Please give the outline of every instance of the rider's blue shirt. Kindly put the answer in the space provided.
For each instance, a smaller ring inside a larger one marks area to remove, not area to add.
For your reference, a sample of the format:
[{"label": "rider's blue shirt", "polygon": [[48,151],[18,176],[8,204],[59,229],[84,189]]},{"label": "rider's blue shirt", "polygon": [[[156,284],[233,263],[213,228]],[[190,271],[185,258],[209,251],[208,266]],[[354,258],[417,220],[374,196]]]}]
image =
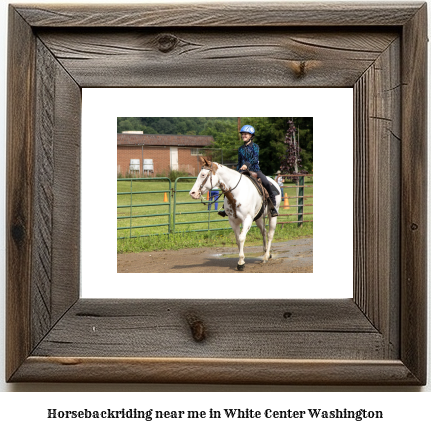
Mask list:
[{"label": "rider's blue shirt", "polygon": [[238,158],[237,171],[240,171],[241,166],[246,165],[249,170],[256,172],[260,171],[259,162],[259,146],[253,142],[248,145],[243,144],[238,151]]}]

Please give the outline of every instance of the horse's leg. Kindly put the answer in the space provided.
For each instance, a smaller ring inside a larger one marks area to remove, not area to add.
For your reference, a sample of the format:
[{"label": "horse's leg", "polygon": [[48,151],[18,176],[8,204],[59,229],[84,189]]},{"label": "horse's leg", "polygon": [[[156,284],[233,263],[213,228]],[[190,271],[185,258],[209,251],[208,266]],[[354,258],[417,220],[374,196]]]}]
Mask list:
[{"label": "horse's leg", "polygon": [[244,268],[245,263],[244,258],[244,245],[246,237],[247,234],[252,225],[253,221],[251,217],[247,216],[243,222],[243,227],[238,239],[239,239],[239,259],[237,267],[238,270],[243,270]]},{"label": "horse's leg", "polygon": [[240,230],[240,222],[236,219],[229,217],[229,222],[235,234],[235,237],[238,248],[239,250],[240,244],[239,240]]},{"label": "horse's leg", "polygon": [[263,216],[256,220],[256,224],[259,228],[261,232],[263,240],[263,252],[265,255],[267,248],[267,233],[266,231],[265,220]]},{"label": "horse's leg", "polygon": [[265,263],[270,257],[270,253],[272,240],[274,236],[275,231],[277,222],[277,217],[271,217],[269,214],[269,227],[268,240],[266,252],[263,259]]}]

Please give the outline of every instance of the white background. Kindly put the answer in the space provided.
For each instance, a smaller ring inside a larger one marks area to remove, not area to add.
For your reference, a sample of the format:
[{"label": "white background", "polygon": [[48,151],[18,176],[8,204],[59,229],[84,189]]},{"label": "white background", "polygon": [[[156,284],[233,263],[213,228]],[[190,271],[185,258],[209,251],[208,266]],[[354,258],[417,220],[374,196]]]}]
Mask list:
[{"label": "white background", "polygon": [[[83,89],[82,202],[82,297],[89,298],[317,298],[351,298],[353,290],[353,174],[353,89],[166,89]],[[202,288],[201,274],[116,274],[116,148],[117,138],[116,131],[117,117],[166,116],[197,117],[201,116],[266,117],[313,117],[314,146],[313,251],[313,274],[240,274],[242,282],[232,287],[232,274],[218,274],[217,281]],[[104,187],[94,186],[100,183],[95,166],[100,167],[101,162]],[[327,167],[331,167],[330,176],[338,185],[332,189],[328,186]],[[250,99],[251,92],[253,100],[252,106],[242,109],[240,101]],[[202,104],[184,105],[184,100],[203,100]],[[334,154],[344,154],[341,161],[333,163]],[[337,205],[335,195],[340,196],[341,205]],[[106,148],[101,161],[100,147]],[[335,212],[342,207],[341,215]]]},{"label": "white background", "polygon": [[[148,423],[127,423],[120,422],[102,423],[90,421],[79,421],[49,422],[45,420],[47,408],[74,409],[82,407],[93,408],[144,408],[173,409],[177,408],[204,409],[211,407],[218,409],[244,407],[265,409],[267,406],[279,409],[298,408],[355,408],[380,409],[386,412],[384,422],[370,422],[338,421],[318,422],[319,429],[328,429],[365,428],[369,430],[394,429],[428,429],[430,420],[427,412],[431,401],[430,392],[431,384],[423,388],[383,387],[310,387],[260,386],[210,386],[190,385],[176,386],[162,385],[60,384],[6,384],[0,379],[0,390],[5,391],[0,394],[0,422],[3,428],[12,427],[30,427],[47,430],[75,430],[79,427],[91,429],[100,424],[106,429],[116,429],[125,425],[131,430],[149,427]],[[0,76],[0,185],[5,184],[5,150],[6,62],[7,2],[0,2],[0,57],[1,61]],[[230,422],[237,429],[238,425],[253,429],[271,424],[271,427],[286,429],[292,426],[299,430],[301,425],[308,428],[314,422],[268,422],[248,421],[244,423]],[[1,280],[0,313],[4,317],[4,292],[5,238],[3,228],[0,233],[0,266]],[[162,422],[151,425],[165,428],[170,425],[182,429],[195,427],[220,428],[220,423],[194,423],[174,421],[170,423]],[[0,368],[4,370],[4,319],[2,319],[0,337]],[[5,189],[0,186],[0,224],[4,227],[4,211]],[[185,391],[180,395],[173,393],[146,393],[144,392]],[[254,391],[254,393],[233,393],[228,391]],[[115,391],[124,391],[121,395],[111,394]],[[381,390],[394,392],[381,394]],[[17,0],[13,3],[28,3]],[[230,425],[223,421],[222,426]],[[45,393],[32,394],[33,391]],[[237,13],[241,13],[240,4]],[[227,391],[221,395],[218,391]],[[75,394],[76,390],[84,393]]]}]

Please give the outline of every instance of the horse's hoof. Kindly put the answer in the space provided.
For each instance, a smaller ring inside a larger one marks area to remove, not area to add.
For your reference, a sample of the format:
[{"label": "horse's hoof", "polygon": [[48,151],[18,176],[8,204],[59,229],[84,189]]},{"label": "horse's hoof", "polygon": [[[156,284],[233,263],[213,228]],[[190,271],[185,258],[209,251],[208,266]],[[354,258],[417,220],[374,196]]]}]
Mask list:
[{"label": "horse's hoof", "polygon": [[240,271],[244,271],[245,265],[246,264],[239,265],[238,263],[237,268],[237,270]]}]

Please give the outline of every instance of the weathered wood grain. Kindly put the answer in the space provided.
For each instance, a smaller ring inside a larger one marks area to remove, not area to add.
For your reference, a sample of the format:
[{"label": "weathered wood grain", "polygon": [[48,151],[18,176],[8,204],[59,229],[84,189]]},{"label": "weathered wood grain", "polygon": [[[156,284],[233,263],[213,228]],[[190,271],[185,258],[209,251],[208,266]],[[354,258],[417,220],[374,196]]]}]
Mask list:
[{"label": "weathered wood grain", "polygon": [[9,19],[8,67],[7,132],[7,154],[6,158],[7,174],[6,217],[6,241],[7,259],[6,282],[7,288],[6,295],[7,305],[6,322],[7,326],[6,343],[7,354],[6,365],[6,375],[10,376],[12,372],[24,362],[32,347],[31,342],[30,315],[32,306],[30,285],[31,281],[33,218],[33,206],[34,200],[32,184],[33,180],[33,161],[34,113],[35,109],[34,94],[34,81],[35,77],[34,66],[36,54],[35,40],[31,29],[14,10],[10,10]]},{"label": "weathered wood grain", "polygon": [[426,376],[426,363],[427,339],[426,326],[419,324],[427,318],[426,306],[427,296],[426,292],[427,282],[427,177],[427,101],[425,88],[427,80],[427,8],[425,3],[415,16],[403,29],[403,39],[404,53],[402,65],[402,134],[401,197],[402,201],[401,218],[401,297],[401,357],[414,373],[424,380]]},{"label": "weathered wood grain", "polygon": [[53,215],[52,210],[54,198],[53,188],[54,180],[54,138],[53,134],[55,118],[54,111],[50,108],[54,106],[55,96],[55,88],[54,79],[56,71],[56,61],[43,44],[37,41],[36,70],[36,85],[37,91],[35,115],[36,135],[34,150],[35,156],[34,191],[34,245],[32,259],[32,300],[33,304],[32,317],[32,345],[35,346],[42,339],[52,326],[51,313],[52,271],[53,221]]},{"label": "weathered wood grain", "polygon": [[79,165],[80,161],[80,89],[49,51],[34,35],[31,28],[11,9],[11,37],[14,43],[10,42],[8,80],[9,84],[8,117],[8,206],[10,210],[7,223],[11,235],[8,241],[8,303],[18,305],[8,310],[8,333],[8,348],[11,352],[6,372],[9,376],[46,334],[52,326],[79,297],[80,187]]},{"label": "weathered wood grain", "polygon": [[390,31],[354,32],[332,31],[278,30],[261,28],[253,30],[226,29],[222,32],[215,29],[161,32],[148,29],[118,32],[106,31],[83,31],[79,32],[40,30],[38,35],[61,63],[82,87],[152,87],[181,86],[204,87],[212,86],[227,87],[252,87],[256,86],[283,87],[352,87],[362,74],[397,37],[397,33]]},{"label": "weathered wood grain", "polygon": [[264,26],[372,26],[401,26],[414,16],[421,3],[411,2],[393,3],[351,2],[316,3],[308,2],[299,3],[279,2],[261,4],[241,3],[241,14],[237,3],[209,3],[195,4],[121,5],[32,5],[16,5],[17,10],[31,26],[38,27],[191,27],[201,27],[205,28],[231,26],[237,27]]},{"label": "weathered wood grain", "polygon": [[399,171],[401,163],[400,121],[401,101],[400,37],[394,41],[364,73],[355,85],[355,124],[354,206],[354,212],[357,216],[354,221],[354,246],[355,250],[354,265],[356,302],[380,332],[389,338],[388,346],[390,357],[395,358],[399,356],[399,338],[396,332],[391,331],[399,311],[399,295],[393,286],[399,285],[399,268],[398,259],[400,247],[400,182]]},{"label": "weathered wood grain", "polygon": [[[352,300],[329,301],[325,300],[303,301],[299,300],[271,301],[256,301],[154,300],[109,300],[97,301],[84,299],[75,304],[67,314],[51,331],[32,353],[38,356],[102,356],[175,357],[206,357],[252,359],[266,358],[385,359],[384,339]],[[197,342],[190,327],[191,320],[199,320],[206,335],[204,340]],[[113,338],[119,340],[118,344],[112,343]]]},{"label": "weathered wood grain", "polygon": [[34,184],[34,221],[32,279],[32,298],[34,306],[32,312],[32,346],[36,345],[64,313],[79,297],[80,189],[80,132],[80,95],[80,89],[45,46],[37,39],[37,50],[36,69],[37,73],[36,90],[36,100]]},{"label": "weathered wood grain", "polygon": [[53,215],[53,223],[52,234],[53,238],[52,255],[52,281],[53,287],[51,295],[51,317],[53,325],[60,318],[79,297],[80,283],[80,234],[81,172],[80,168],[81,154],[81,89],[63,67],[57,62],[55,81],[55,102],[54,106],[55,120],[55,127],[53,133],[55,145],[54,158],[54,181],[53,186],[54,200],[52,209]]},{"label": "weathered wood grain", "polygon": [[[232,5],[144,6],[10,6],[8,82],[7,301],[7,354],[6,375],[7,381],[67,381],[337,384],[425,384],[426,372],[426,6],[420,4],[281,4],[245,6],[253,18],[253,30]],[[154,86],[352,86],[355,93],[355,241],[354,300],[302,301],[200,301],[196,300],[96,301],[79,299],[79,178],[81,87]],[[245,69],[242,63],[244,56],[254,61]]]},{"label": "weathered wood grain", "polygon": [[15,381],[61,382],[106,382],[108,375],[110,382],[117,383],[129,382],[162,383],[175,383],[244,384],[301,385],[307,384],[324,385],[416,385],[420,383],[401,361],[345,360],[264,360],[242,360],[211,358],[138,358],[38,357],[30,357],[16,374]]}]

